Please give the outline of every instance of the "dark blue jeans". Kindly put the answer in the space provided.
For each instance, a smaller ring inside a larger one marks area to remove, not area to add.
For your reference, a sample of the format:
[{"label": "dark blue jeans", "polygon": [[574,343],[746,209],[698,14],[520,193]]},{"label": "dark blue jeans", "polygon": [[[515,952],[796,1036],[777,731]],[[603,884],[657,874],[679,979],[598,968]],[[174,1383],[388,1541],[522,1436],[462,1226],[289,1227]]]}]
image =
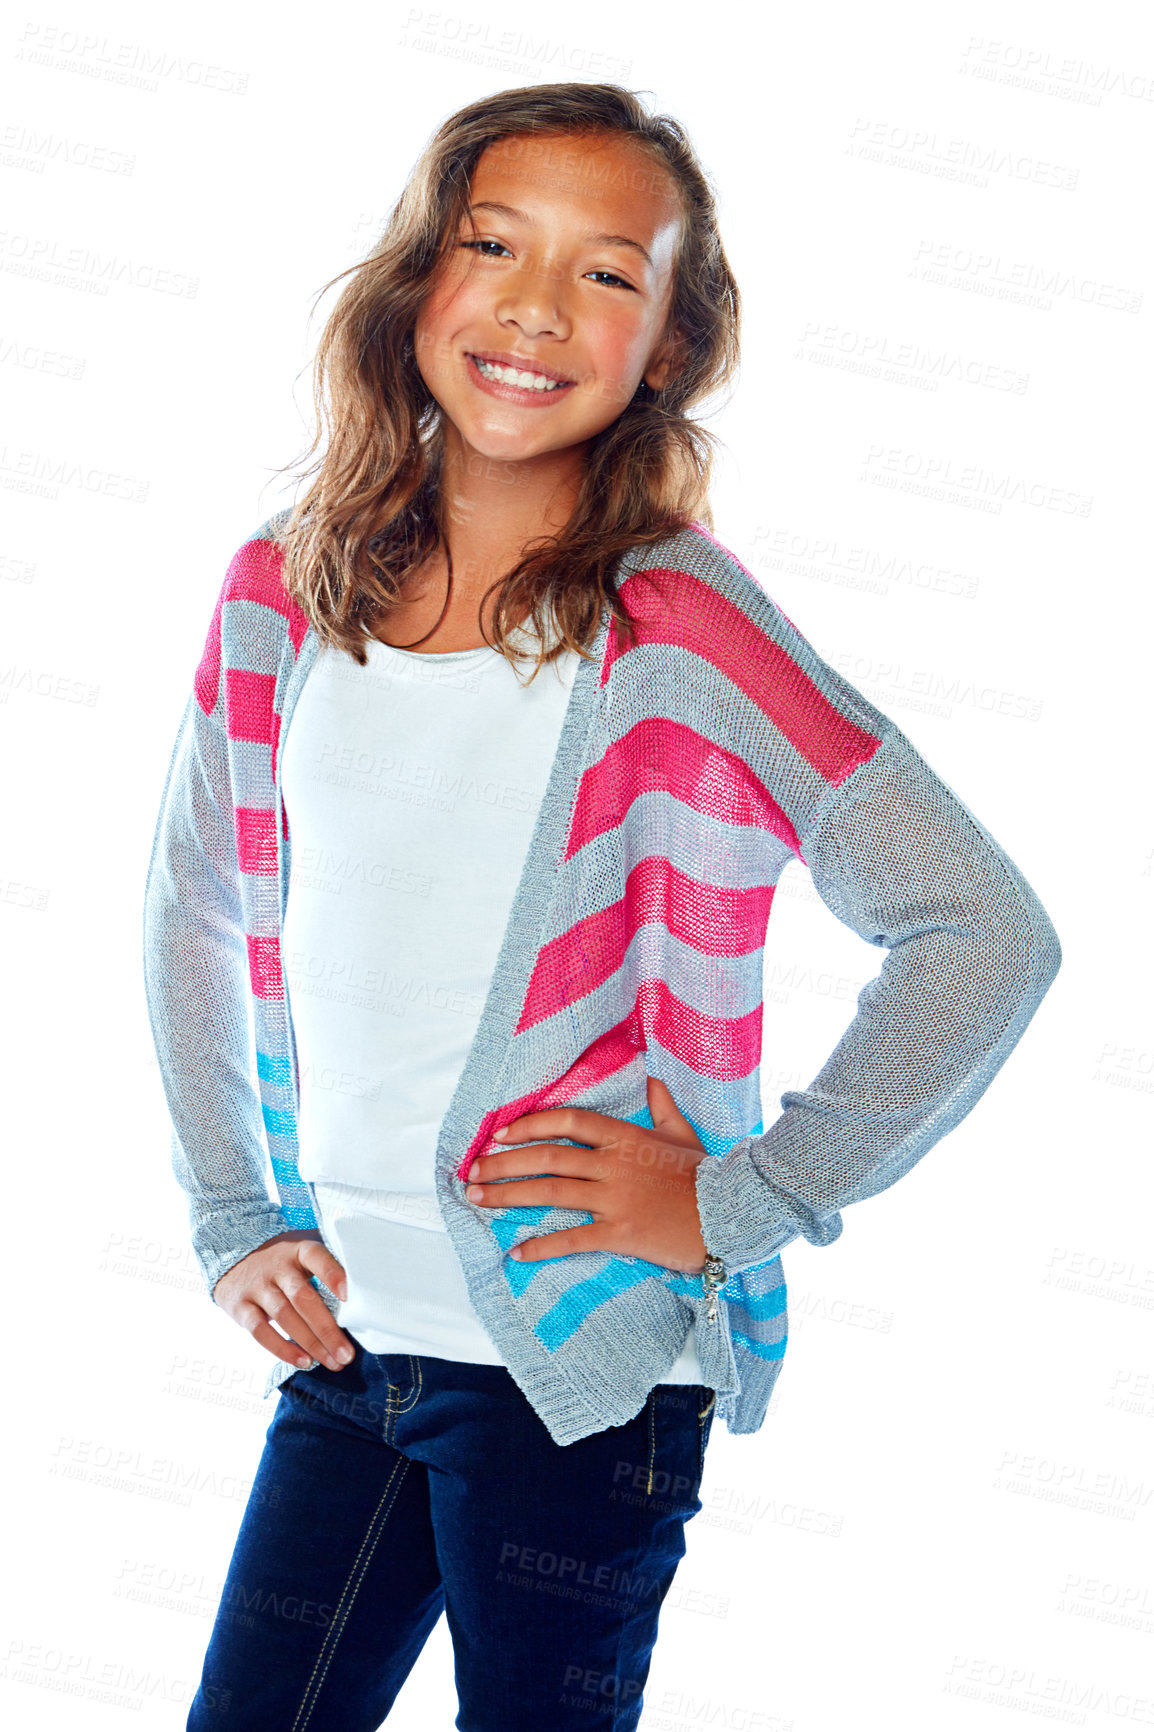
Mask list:
[{"label": "dark blue jeans", "polygon": [[462,1732],[632,1732],[638,1723],[661,1604],[685,1550],[684,1523],[702,1508],[697,1492],[715,1410],[713,1390],[697,1385],[658,1384],[634,1420],[559,1447],[506,1368],[399,1354],[373,1355],[359,1346],[349,1367],[296,1372],[282,1387],[239,1533],[187,1725],[192,1732],[371,1732],[382,1723],[443,1609],[451,1635]]}]

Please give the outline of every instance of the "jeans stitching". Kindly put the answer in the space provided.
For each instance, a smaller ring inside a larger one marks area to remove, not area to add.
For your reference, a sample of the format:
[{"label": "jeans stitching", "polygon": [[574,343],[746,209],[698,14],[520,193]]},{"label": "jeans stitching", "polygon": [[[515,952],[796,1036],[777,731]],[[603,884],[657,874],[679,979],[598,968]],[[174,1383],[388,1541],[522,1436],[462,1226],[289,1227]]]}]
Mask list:
[{"label": "jeans stitching", "polygon": [[[417,1403],[422,1392],[423,1380],[419,1358],[414,1356],[408,1356],[411,1367],[415,1368],[415,1374],[412,1398],[400,1403],[400,1386],[397,1387],[398,1404],[396,1408],[396,1414],[407,1413]],[[390,1389],[394,1388],[390,1383]]]},{"label": "jeans stitching", "polygon": [[648,1402],[648,1407],[650,1450],[647,1487],[647,1495],[652,1494],[653,1475],[656,1445],[655,1430],[655,1392],[651,1390]]},{"label": "jeans stitching", "polygon": [[710,1400],[703,1409],[699,1410],[698,1416],[699,1424],[699,1488],[704,1472],[704,1458],[708,1434],[707,1418],[714,1406],[716,1399],[716,1389],[710,1392]]},{"label": "jeans stitching", "polygon": [[[622,1671],[621,1649],[631,1618],[636,1617],[640,1608],[637,1602],[630,1602],[627,1596],[623,1596],[624,1601],[617,1636],[614,1665],[615,1675],[620,1678]],[[650,1450],[647,1494],[651,1494],[656,1450],[656,1413],[658,1405],[658,1385],[651,1388],[647,1403],[649,1427]],[[630,1709],[615,1698],[610,1719],[606,1723],[606,1732],[614,1732],[623,1725],[622,1714],[630,1713],[632,1725],[637,1723]],[[655,1527],[650,1532],[642,1547],[631,1549],[642,1565],[654,1549]],[[630,1570],[631,1580],[639,1571],[635,1564]],[[656,1614],[659,1619],[660,1613],[659,1606]],[[678,1566],[674,1563],[674,1574]]]},{"label": "jeans stitching", "polygon": [[[375,1509],[339,1599],[333,1623],[318,1654],[290,1732],[303,1732],[310,1718],[353,1603],[391,1510],[391,1503],[383,1518],[378,1521],[398,1472],[403,1476],[409,1465],[408,1459],[401,1457],[391,1470],[388,1482]],[[315,1679],[317,1688],[305,1713]],[[353,1579],[357,1572],[360,1565],[360,1576],[353,1587]],[[323,1660],[324,1664],[319,1680],[316,1673]],[[364,1556],[371,1535],[373,1542]]]}]

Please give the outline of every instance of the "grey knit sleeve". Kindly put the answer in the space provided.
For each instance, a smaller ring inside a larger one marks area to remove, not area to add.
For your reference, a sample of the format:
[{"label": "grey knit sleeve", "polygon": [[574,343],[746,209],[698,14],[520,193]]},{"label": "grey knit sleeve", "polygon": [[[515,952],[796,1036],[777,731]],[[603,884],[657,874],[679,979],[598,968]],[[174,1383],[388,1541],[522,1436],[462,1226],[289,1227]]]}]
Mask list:
[{"label": "grey knit sleeve", "polygon": [[187,1195],[194,1253],[210,1293],[219,1277],[244,1256],[290,1226],[269,1193],[267,1151],[259,1092],[254,1081],[255,1047],[250,1028],[248,954],[242,914],[222,701],[220,694],[209,716],[191,694],[173,748],[157,821],[144,898],[144,982],[154,1044],[172,1122],[171,1159],[176,1178]]},{"label": "grey knit sleeve", "polygon": [[886,719],[877,751],[823,798],[799,846],[821,899],[841,922],[887,953],[880,973],[861,990],[855,1016],[809,1088],[783,1093],[781,1114],[763,1134],[745,1136],[721,1157],[702,1162],[697,1173],[697,1197],[705,1244],[734,1271],[764,1261],[800,1234],[817,1246],[831,1243],[842,1232],[841,1210],[892,1185],[967,1114],[1012,1051],[1058,971],[1062,955],[1055,929],[1034,891],[1003,849],[894,724]]}]

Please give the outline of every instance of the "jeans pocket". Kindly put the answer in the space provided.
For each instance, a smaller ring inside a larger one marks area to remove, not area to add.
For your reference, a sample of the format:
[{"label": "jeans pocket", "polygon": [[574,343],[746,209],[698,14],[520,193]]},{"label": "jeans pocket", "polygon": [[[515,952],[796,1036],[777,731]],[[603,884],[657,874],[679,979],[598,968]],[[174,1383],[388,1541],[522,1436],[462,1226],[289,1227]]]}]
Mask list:
[{"label": "jeans pocket", "polygon": [[716,1411],[716,1391],[705,1386],[701,1386],[701,1404],[698,1411],[698,1486],[703,1476],[705,1452]]},{"label": "jeans pocket", "polygon": [[649,1499],[663,1499],[666,1509],[684,1520],[701,1509],[698,1495],[705,1444],[712,1413],[713,1390],[685,1383],[660,1385],[651,1390],[647,1404],[648,1434],[646,1442],[647,1472],[639,1475],[639,1485]]}]

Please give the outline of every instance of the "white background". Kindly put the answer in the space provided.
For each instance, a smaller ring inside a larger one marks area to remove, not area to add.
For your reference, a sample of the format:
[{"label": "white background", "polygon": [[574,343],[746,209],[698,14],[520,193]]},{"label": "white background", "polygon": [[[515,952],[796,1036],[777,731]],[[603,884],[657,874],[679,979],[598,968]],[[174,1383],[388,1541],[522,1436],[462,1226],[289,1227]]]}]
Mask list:
[{"label": "white background", "polygon": [[[260,1401],[268,1357],[208,1302],[191,1258],[142,991],[140,904],[170,745],[225,569],[235,549],[292,494],[275,470],[299,457],[311,435],[308,364],[333,292],[312,312],[318,289],[369,249],[426,137],[450,111],[484,93],[557,79],[617,80],[683,120],[719,190],[726,247],[745,299],[744,367],[733,403],[710,422],[726,444],[714,492],[715,528],[825,656],[891,715],[1024,870],[1060,932],[1064,966],[1017,1049],[970,1116],[891,1191],[851,1209],[836,1245],[787,1248],[791,1341],[770,1416],[751,1438],[715,1428],[689,1549],[663,1613],[643,1727],[820,1731],[1154,1725],[1154,1500],[1150,1110],[1154,1079],[1148,916],[1154,892],[1144,621],[1148,568],[1152,33],[1133,4],[631,8],[612,3],[437,12],[394,5],[204,4],[193,9],[87,3],[12,13],[0,36],[4,105],[0,336],[5,833],[0,868],[7,1032],[7,1508],[26,1544],[7,1564],[3,1694],[20,1726],[181,1728],[273,1401]],[[821,1067],[880,957],[831,917],[793,866],[770,920],[764,1041],[766,1119]],[[399,1732],[450,1727],[457,1707],[443,1619],[389,1718]]]}]

